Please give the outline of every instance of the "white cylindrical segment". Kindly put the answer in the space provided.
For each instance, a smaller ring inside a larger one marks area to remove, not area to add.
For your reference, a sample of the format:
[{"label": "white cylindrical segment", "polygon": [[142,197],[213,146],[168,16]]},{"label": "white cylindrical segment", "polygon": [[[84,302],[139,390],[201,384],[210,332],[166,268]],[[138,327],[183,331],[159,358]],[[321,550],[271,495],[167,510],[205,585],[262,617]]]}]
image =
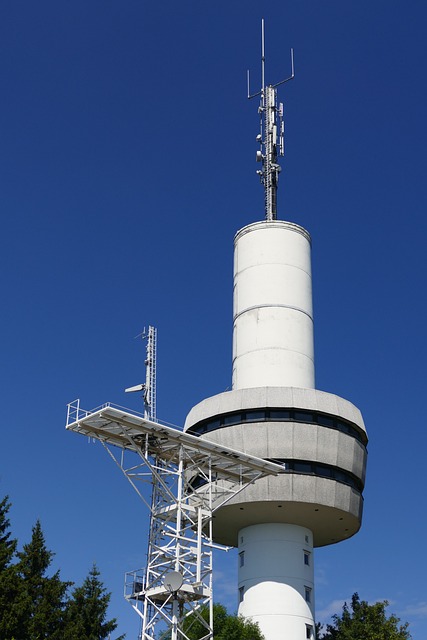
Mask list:
[{"label": "white cylindrical segment", "polygon": [[243,228],[236,234],[234,260],[233,389],[238,389],[269,386],[314,388],[314,359],[310,237],[307,231],[298,225],[283,221],[256,222]]},{"label": "white cylindrical segment", "polygon": [[239,567],[238,571],[239,605],[238,613],[251,620],[258,623],[266,640],[276,640],[280,638],[295,640],[305,640],[314,637],[315,626],[314,619],[314,577],[312,535],[310,530],[296,525],[272,523],[249,526],[239,531]]}]

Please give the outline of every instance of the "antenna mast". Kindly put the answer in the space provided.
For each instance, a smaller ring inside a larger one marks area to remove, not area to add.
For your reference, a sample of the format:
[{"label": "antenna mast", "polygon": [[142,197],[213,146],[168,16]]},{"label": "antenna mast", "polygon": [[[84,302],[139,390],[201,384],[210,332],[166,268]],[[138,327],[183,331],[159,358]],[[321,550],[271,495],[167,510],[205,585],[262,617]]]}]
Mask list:
[{"label": "antenna mast", "polygon": [[144,402],[144,414],[145,418],[154,421],[156,420],[156,364],[157,330],[154,326],[149,326],[147,334],[144,330],[142,338],[147,338],[145,368],[146,366],[146,379],[143,398]]},{"label": "antenna mast", "polygon": [[264,187],[265,209],[265,216],[268,221],[277,219],[277,191],[279,174],[281,170],[278,160],[278,156],[284,156],[284,134],[283,103],[277,103],[277,87],[294,78],[294,64],[293,49],[291,49],[291,76],[273,85],[265,86],[265,43],[264,18],[262,20],[261,90],[256,93],[250,94],[249,71],[247,72],[248,88],[248,99],[260,96],[259,112],[261,116],[260,125],[260,132],[257,136],[257,140],[260,144],[260,149],[256,154],[257,162],[262,162],[262,169],[257,172]]},{"label": "antenna mast", "polygon": [[147,332],[145,327],[141,335],[142,339],[147,339],[145,364],[146,374],[146,382],[125,389],[125,392],[143,392],[144,412],[145,419],[155,421],[156,419],[156,359],[157,337],[157,329],[150,325]]}]

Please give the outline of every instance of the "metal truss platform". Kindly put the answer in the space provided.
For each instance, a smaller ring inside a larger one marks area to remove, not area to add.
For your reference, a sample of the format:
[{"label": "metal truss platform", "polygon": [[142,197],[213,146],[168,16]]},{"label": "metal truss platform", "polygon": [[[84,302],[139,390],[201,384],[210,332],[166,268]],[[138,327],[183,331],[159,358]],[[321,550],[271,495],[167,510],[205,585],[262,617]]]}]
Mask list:
[{"label": "metal truss platform", "polygon": [[143,570],[128,573],[125,582],[125,596],[142,619],[141,640],[168,638],[172,640],[186,640],[190,625],[197,620],[202,623],[203,633],[199,640],[207,640],[213,637],[212,551],[219,547],[212,540],[212,519],[216,511],[251,483],[267,475],[277,475],[283,469],[278,465],[208,441],[171,427],[147,419],[142,415],[108,403],[90,412],[80,409],[80,400],[68,404],[66,429],[99,440],[148,508],[150,516],[148,540],[147,567]]}]

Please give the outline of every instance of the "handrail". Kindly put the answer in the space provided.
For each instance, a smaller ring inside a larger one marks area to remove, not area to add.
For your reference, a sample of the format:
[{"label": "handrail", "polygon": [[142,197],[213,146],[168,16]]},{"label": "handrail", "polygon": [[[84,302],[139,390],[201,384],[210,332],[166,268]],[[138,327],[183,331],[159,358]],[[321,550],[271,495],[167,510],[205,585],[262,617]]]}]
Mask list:
[{"label": "handrail", "polygon": [[[110,402],[103,403],[103,404],[90,410],[85,410],[80,407],[80,399],[77,399],[67,404],[67,411],[66,428],[83,418],[109,407],[120,410],[138,417],[145,418],[144,414],[135,410]],[[173,427],[182,430],[182,427],[166,421],[156,418],[155,422],[167,426]]]}]

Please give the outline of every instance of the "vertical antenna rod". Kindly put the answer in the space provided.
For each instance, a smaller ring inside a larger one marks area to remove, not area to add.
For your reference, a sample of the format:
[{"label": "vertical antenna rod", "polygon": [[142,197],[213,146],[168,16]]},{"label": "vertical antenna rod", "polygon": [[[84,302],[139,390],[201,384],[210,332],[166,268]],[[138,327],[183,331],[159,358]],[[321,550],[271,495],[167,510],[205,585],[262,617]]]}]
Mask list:
[{"label": "vertical antenna rod", "polygon": [[277,191],[279,174],[281,170],[278,160],[278,156],[284,156],[284,134],[283,103],[277,104],[277,87],[294,78],[294,64],[293,49],[291,49],[291,75],[278,83],[266,86],[265,81],[265,44],[264,19],[262,19],[262,32],[261,37],[262,41],[261,64],[261,90],[251,95],[249,83],[249,71],[247,72],[248,90],[248,99],[260,96],[259,112],[261,116],[260,123],[260,132],[256,138],[260,145],[260,149],[256,154],[257,161],[262,163],[262,169],[257,171],[264,188],[265,210],[265,216],[268,221],[277,219]]}]

